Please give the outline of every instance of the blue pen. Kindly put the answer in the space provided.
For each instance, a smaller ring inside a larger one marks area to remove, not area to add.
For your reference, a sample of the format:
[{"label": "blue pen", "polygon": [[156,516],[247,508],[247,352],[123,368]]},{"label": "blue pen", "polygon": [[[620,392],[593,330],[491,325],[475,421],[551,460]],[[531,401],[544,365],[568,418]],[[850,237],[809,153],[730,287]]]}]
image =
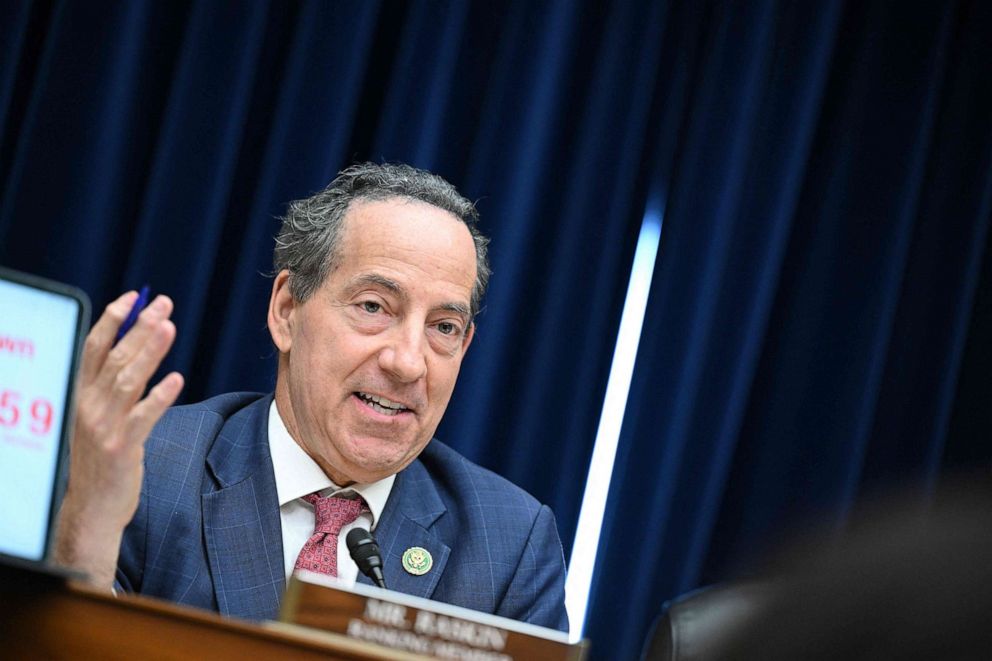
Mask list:
[{"label": "blue pen", "polygon": [[149,287],[147,284],[142,287],[136,300],[131,310],[118,331],[114,344],[120,341],[129,330],[133,327],[137,320],[138,316],[148,303]]}]

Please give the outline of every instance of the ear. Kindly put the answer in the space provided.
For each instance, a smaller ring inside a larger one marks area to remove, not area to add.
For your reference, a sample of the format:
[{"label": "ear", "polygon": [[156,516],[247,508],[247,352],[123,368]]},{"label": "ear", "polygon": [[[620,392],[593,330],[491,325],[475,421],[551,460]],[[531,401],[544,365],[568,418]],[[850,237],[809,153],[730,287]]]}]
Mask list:
[{"label": "ear", "polygon": [[467,330],[463,339],[462,351],[463,356],[471,344],[476,329],[476,325],[474,321],[472,321],[469,326]]},{"label": "ear", "polygon": [[285,269],[277,274],[273,283],[268,312],[267,322],[273,342],[281,353],[288,353],[292,344],[292,331],[297,303],[290,291],[289,284],[289,271]]}]

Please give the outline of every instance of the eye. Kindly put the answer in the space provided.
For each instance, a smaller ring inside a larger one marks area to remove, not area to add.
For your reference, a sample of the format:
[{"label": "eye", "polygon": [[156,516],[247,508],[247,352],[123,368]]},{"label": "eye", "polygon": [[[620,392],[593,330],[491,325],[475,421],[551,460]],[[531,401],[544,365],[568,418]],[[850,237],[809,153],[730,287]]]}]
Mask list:
[{"label": "eye", "polygon": [[437,324],[437,328],[439,332],[445,335],[456,335],[459,329],[457,325],[451,322],[441,322]]},{"label": "eye", "polygon": [[380,303],[373,301],[364,301],[359,304],[363,311],[371,314],[375,314],[379,313],[383,309]]}]

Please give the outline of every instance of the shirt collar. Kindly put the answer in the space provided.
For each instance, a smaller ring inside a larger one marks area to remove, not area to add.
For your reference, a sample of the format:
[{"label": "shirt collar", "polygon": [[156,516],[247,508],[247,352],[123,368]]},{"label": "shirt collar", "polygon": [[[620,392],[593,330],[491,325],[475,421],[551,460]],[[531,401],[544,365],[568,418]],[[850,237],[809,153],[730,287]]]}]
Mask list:
[{"label": "shirt collar", "polygon": [[365,500],[371,512],[373,530],[377,524],[393,486],[395,475],[391,475],[378,481],[367,484],[355,484],[342,488],[333,483],[318,465],[292,437],[288,431],[273,399],[269,410],[268,433],[269,443],[279,503],[280,507],[310,493],[320,492],[324,496],[340,492],[355,492]]}]

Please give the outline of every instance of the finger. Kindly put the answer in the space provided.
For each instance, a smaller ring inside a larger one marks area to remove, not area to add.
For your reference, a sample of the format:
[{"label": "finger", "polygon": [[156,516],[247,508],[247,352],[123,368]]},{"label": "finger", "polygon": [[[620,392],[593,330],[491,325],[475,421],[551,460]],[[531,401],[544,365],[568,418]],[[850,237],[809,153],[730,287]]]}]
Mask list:
[{"label": "finger", "polygon": [[86,337],[80,368],[81,385],[85,385],[95,379],[103,364],[112,345],[118,329],[130,311],[138,295],[136,291],[130,291],[123,294],[114,301],[107,305],[106,309]]},{"label": "finger", "polygon": [[[162,322],[168,318],[173,308],[172,301],[166,296],[161,295],[156,297],[148,307],[139,314],[136,324],[110,351],[94,381],[95,385],[100,389],[108,392],[115,388],[120,374],[150,343],[154,343],[154,336],[159,333]],[[130,403],[137,401],[135,396]]]},{"label": "finger", "polygon": [[154,425],[174,402],[183,388],[184,382],[183,376],[176,372],[172,372],[162,379],[156,386],[151,389],[146,397],[135,405],[130,414],[128,424],[128,438],[138,442],[144,442]]},{"label": "finger", "polygon": [[150,332],[151,334],[137,352],[116,374],[107,393],[104,415],[111,419],[124,414],[140,399],[150,379],[159,366],[175,340],[176,334],[175,324],[167,319],[162,319]]}]

